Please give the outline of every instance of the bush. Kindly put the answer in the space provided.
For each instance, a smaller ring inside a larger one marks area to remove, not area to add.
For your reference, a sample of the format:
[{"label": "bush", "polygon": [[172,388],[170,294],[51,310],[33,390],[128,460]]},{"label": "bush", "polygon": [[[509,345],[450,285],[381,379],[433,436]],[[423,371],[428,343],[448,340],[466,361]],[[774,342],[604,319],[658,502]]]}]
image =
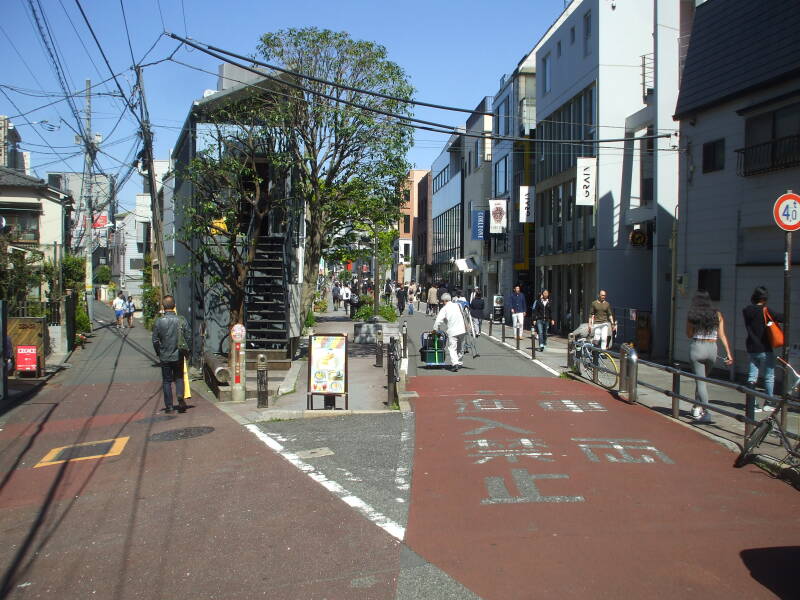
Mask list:
[{"label": "bush", "polygon": [[314,326],[316,322],[316,319],[313,311],[308,311],[305,321],[305,326],[306,328],[310,328]]},{"label": "bush", "polygon": [[110,267],[107,265],[100,265],[94,273],[94,280],[96,284],[103,285],[108,285],[111,280],[111,275],[112,275]]},{"label": "bush", "polygon": [[[375,314],[372,303],[367,303],[361,305],[353,316],[353,320],[358,321],[365,321],[373,317]],[[377,314],[389,322],[395,322],[398,318],[398,314],[393,306],[380,303]]]},{"label": "bush", "polygon": [[85,306],[82,305],[76,308],[75,324],[76,332],[79,333],[87,333],[91,332],[91,325],[88,314],[86,310]]},{"label": "bush", "polygon": [[313,301],[313,306],[314,312],[323,313],[327,311],[328,307],[327,300],[323,299]]}]

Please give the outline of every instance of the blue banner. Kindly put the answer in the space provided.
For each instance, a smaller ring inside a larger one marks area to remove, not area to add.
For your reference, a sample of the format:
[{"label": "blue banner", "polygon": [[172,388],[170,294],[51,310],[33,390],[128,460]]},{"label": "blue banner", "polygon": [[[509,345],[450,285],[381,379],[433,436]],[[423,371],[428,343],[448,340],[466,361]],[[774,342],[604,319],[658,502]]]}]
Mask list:
[{"label": "blue banner", "polygon": [[472,210],[472,240],[486,240],[486,233],[488,222],[488,211]]}]

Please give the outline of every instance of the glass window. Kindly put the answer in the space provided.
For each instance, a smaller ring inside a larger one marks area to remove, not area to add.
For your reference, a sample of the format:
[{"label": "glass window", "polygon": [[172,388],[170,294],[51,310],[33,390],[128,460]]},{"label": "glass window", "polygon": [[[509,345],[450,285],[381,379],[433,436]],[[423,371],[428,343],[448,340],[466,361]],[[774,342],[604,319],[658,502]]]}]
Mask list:
[{"label": "glass window", "polygon": [[703,144],[703,173],[707,173],[724,169],[724,164],[725,138],[709,142]]},{"label": "glass window", "polygon": [[589,56],[591,49],[590,41],[591,42],[592,25],[591,24],[591,10],[590,12],[585,13],[583,19],[583,48],[584,56]]},{"label": "glass window", "polygon": [[403,214],[403,232],[407,234],[408,233],[410,233],[411,229],[411,215],[407,214]]},{"label": "glass window", "polygon": [[551,57],[550,52],[543,57],[542,62],[542,77],[544,89],[543,90],[546,95],[551,89]]},{"label": "glass window", "polygon": [[570,43],[571,45],[574,44],[576,36],[575,32],[575,28],[573,25],[570,29]]},{"label": "glass window", "polygon": [[508,190],[507,167],[507,157],[505,156],[495,164],[495,195],[499,196],[506,193]]}]

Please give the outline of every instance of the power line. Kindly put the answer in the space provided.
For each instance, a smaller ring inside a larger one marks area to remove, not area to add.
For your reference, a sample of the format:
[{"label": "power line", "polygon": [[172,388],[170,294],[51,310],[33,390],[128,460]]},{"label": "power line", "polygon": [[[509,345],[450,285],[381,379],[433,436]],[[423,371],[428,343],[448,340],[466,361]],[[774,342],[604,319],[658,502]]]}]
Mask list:
[{"label": "power line", "polygon": [[[422,106],[444,110],[489,116],[494,113],[476,111],[473,109],[466,109],[431,103],[406,99],[374,91],[357,88],[333,82],[280,67],[213,46],[202,42],[196,42],[212,50],[242,60],[248,61],[280,72],[323,84],[332,86],[349,91],[365,94],[396,101],[411,105]],[[193,42],[171,33],[167,33],[167,35],[198,49],[203,50],[200,46],[196,45]]]},{"label": "power line", "polygon": [[132,64],[136,63],[133,50],[128,24],[124,6],[123,0],[119,0],[122,14],[125,31],[130,53]]}]

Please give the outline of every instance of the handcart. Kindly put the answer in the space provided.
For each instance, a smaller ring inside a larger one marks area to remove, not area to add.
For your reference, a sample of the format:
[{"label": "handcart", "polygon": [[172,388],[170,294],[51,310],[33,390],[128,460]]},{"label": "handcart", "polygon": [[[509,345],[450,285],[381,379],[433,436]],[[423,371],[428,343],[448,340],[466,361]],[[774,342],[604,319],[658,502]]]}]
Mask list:
[{"label": "handcart", "polygon": [[428,367],[446,366],[447,333],[439,331],[429,331],[421,334],[420,353],[421,362]]}]

